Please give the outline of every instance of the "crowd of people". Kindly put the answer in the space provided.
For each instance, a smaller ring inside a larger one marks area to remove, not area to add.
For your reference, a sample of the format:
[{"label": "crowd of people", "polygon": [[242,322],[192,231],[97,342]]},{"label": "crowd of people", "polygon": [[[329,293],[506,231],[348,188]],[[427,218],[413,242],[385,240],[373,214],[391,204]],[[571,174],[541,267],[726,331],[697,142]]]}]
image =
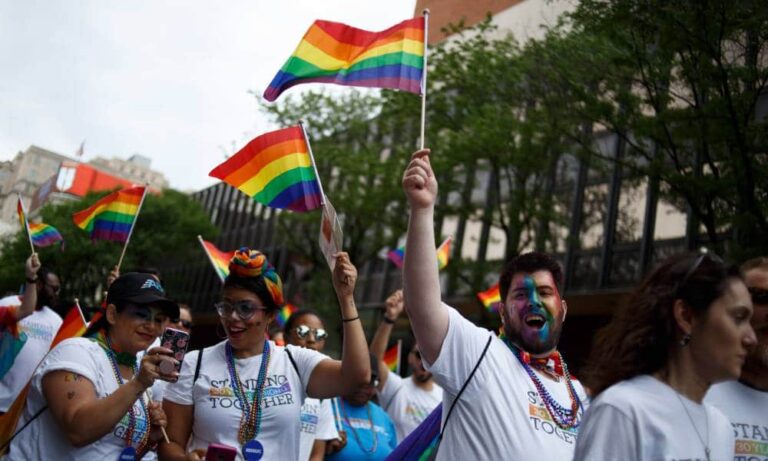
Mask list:
[{"label": "crowd of people", "polygon": [[[47,459],[78,460],[305,460],[470,459],[768,461],[768,258],[757,258],[736,267],[707,252],[679,254],[662,262],[646,276],[595,339],[589,362],[577,381],[557,347],[568,315],[561,265],[550,255],[534,251],[511,258],[499,274],[501,331],[497,333],[475,325],[442,301],[435,251],[434,213],[438,186],[426,149],[414,153],[402,179],[410,210],[402,289],[391,294],[369,346],[354,299],[357,271],[346,253],[337,253],[331,282],[338,300],[343,337],[339,361],[323,353],[329,335],[322,315],[311,309],[299,309],[285,322],[280,342],[271,328],[285,303],[281,278],[262,252],[242,247],[233,257],[216,308],[224,338],[217,344],[179,356],[159,339],[168,326],[189,334],[193,320],[190,310],[167,297],[158,275],[146,271],[112,275],[104,303],[82,336],[67,339],[49,348],[63,320],[50,307],[56,304],[62,286],[58,277],[33,254],[24,264],[24,294],[0,299],[0,423],[21,393],[25,407],[11,438],[0,449],[8,461]],[[407,354],[408,378],[392,371],[383,361],[393,328],[405,310],[414,340]],[[434,433],[436,437],[413,453],[417,438]]]}]

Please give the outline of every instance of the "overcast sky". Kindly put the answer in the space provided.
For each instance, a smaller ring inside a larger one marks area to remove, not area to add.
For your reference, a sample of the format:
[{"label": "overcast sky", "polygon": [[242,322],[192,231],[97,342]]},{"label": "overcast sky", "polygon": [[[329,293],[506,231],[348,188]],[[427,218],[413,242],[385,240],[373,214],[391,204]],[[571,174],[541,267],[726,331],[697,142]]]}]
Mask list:
[{"label": "overcast sky", "polygon": [[[416,0],[250,0],[203,1],[119,0],[0,0],[0,160],[7,160],[31,144],[72,156],[85,138],[85,161],[97,156],[126,158],[137,152],[152,159],[152,167],[164,173],[174,188],[196,190],[216,182],[206,174],[235,147],[239,148],[254,136],[273,128],[258,112],[255,100],[247,91],[254,90],[261,94],[315,18],[333,20],[369,30],[381,30],[413,15]],[[288,90],[287,94],[299,93],[306,85]]]}]

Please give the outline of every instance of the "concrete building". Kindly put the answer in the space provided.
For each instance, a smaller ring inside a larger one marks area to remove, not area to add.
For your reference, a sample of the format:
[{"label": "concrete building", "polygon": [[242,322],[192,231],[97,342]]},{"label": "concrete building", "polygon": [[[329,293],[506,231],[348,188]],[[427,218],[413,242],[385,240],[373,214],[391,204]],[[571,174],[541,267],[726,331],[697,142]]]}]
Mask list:
[{"label": "concrete building", "polygon": [[134,154],[126,160],[118,158],[111,158],[97,157],[88,163],[115,175],[132,181],[138,184],[143,184],[147,183],[154,188],[159,189],[164,189],[169,187],[168,181],[162,173],[151,169],[151,159],[138,154]]}]

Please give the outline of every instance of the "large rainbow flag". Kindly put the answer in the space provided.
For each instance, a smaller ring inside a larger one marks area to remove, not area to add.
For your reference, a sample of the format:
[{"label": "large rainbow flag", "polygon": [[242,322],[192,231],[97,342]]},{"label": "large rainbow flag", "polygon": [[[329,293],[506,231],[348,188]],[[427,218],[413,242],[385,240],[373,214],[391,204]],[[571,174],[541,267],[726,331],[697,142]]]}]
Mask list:
[{"label": "large rainbow flag", "polygon": [[373,32],[330,21],[316,20],[305,34],[295,51],[274,78],[263,95],[266,100],[274,101],[287,89],[298,84],[315,82],[354,86],[395,89],[420,94],[424,67],[425,17],[417,17],[402,22],[381,32]]},{"label": "large rainbow flag", "polygon": [[[436,252],[437,261],[439,270],[444,269],[448,264],[450,256],[452,237],[449,237],[445,239],[437,249]],[[401,268],[403,267],[405,252],[405,246],[404,246],[388,251],[388,259],[394,263],[396,267]]]},{"label": "large rainbow flag", "polygon": [[402,340],[398,340],[396,344],[386,350],[382,359],[385,364],[391,372],[399,374],[400,370],[400,360],[401,354]]},{"label": "large rainbow flag", "polygon": [[273,208],[288,209],[295,211],[307,211],[319,208],[322,202],[321,188],[313,166],[307,143],[301,126],[295,126],[263,134],[253,139],[241,150],[211,171],[209,175],[235,187],[258,202]]},{"label": "large rainbow flag", "polygon": [[104,197],[88,208],[73,215],[73,221],[80,228],[89,232],[92,240],[108,240],[122,242],[126,242],[139,211],[146,189],[143,185],[114,192]]},{"label": "large rainbow flag", "polygon": [[21,198],[19,195],[17,210],[21,226],[27,230],[34,246],[43,247],[49,246],[57,242],[63,241],[63,238],[57,229],[53,226],[42,223],[28,223],[26,216],[25,209]]},{"label": "large rainbow flag", "polygon": [[497,304],[501,302],[499,286],[498,282],[488,289],[482,292],[477,293],[477,296],[486,309],[490,312],[495,312],[499,310]]},{"label": "large rainbow flag", "polygon": [[213,243],[203,240],[201,236],[197,236],[213,267],[222,282],[223,282],[229,274],[229,263],[235,252],[234,250],[228,252],[219,250]]}]

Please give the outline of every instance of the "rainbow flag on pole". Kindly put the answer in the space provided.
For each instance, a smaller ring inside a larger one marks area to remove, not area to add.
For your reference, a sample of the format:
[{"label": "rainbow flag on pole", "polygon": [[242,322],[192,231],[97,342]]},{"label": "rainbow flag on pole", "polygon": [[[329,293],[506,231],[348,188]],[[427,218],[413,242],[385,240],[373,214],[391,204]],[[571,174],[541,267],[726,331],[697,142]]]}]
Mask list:
[{"label": "rainbow flag on pole", "polygon": [[295,51],[274,78],[265,92],[263,97],[268,101],[274,101],[287,89],[298,84],[315,82],[354,86],[395,89],[420,94],[424,67],[425,17],[417,17],[402,22],[381,32],[371,32],[339,23],[317,19],[305,34]]},{"label": "rainbow flag on pole", "polygon": [[207,255],[214,269],[223,283],[229,273],[229,263],[234,255],[235,250],[227,252],[219,250],[213,243],[203,240],[201,236],[198,235],[198,239]]},{"label": "rainbow flag on pole", "polygon": [[386,350],[382,359],[387,367],[391,372],[399,374],[400,372],[400,360],[401,354],[402,340],[398,340],[396,344]]},{"label": "rainbow flag on pole", "polygon": [[497,283],[485,291],[477,293],[477,296],[486,309],[490,312],[497,312],[498,310],[497,304],[501,302],[499,287],[499,283]]},{"label": "rainbow flag on pole", "polygon": [[62,323],[58,331],[51,344],[50,349],[52,350],[57,344],[66,339],[76,337],[81,337],[85,332],[87,328],[87,324],[78,303],[74,307],[72,307],[64,318]]},{"label": "rainbow flag on pole", "polygon": [[89,232],[92,240],[106,240],[122,242],[126,242],[139,211],[144,196],[146,192],[146,187],[138,186],[114,192],[104,197],[88,208],[73,215],[73,222],[80,228]]},{"label": "rainbow flag on pole", "polygon": [[[437,249],[436,252],[437,261],[439,270],[444,269],[448,264],[450,256],[452,237],[449,237],[445,239]],[[393,262],[395,266],[402,269],[405,255],[405,245],[394,250],[390,250],[387,255],[388,259]]]},{"label": "rainbow flag on pole", "polygon": [[33,244],[39,247],[46,247],[58,242],[63,241],[63,238],[57,229],[53,226],[42,223],[29,223],[26,216],[25,209],[21,196],[18,197],[17,211],[22,228],[26,229]]},{"label": "rainbow flag on pole", "polygon": [[286,303],[278,312],[276,316],[276,320],[279,326],[283,328],[290,317],[294,313],[299,309],[290,303]]},{"label": "rainbow flag on pole", "polygon": [[319,208],[322,203],[321,187],[314,168],[308,145],[301,126],[295,126],[260,135],[249,142],[245,147],[211,171],[209,175],[219,179],[243,192],[258,202],[273,208],[287,209],[303,212]]}]

